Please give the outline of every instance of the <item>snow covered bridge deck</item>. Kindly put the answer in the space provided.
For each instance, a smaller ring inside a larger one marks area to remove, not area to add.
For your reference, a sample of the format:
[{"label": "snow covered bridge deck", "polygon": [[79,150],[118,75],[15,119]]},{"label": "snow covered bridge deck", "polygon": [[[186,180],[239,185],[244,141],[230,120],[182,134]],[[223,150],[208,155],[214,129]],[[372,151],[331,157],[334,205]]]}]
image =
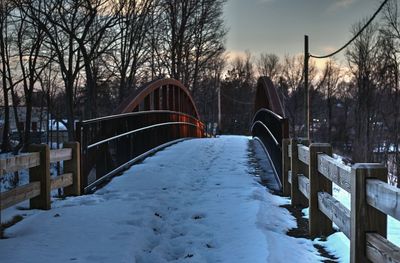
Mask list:
[{"label": "snow covered bridge deck", "polygon": [[182,262],[315,262],[321,259],[311,241],[304,239],[296,239],[285,235],[287,230],[296,226],[295,220],[286,209],[278,206],[288,203],[288,199],[273,195],[260,184],[250,163],[254,161],[249,146],[251,139],[244,137],[224,136],[216,139],[193,139],[176,144],[146,159],[143,163],[133,166],[121,176],[115,178],[107,185],[94,194],[55,201],[51,211],[27,211],[23,221],[6,230],[7,239],[0,241],[1,262],[167,262],[171,261]]}]

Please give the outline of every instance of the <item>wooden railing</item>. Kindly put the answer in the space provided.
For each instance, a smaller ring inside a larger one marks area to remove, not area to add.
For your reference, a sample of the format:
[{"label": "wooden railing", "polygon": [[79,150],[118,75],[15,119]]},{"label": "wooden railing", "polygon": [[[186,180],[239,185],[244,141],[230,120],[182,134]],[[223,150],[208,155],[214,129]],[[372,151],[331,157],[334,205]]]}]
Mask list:
[{"label": "wooden railing", "polygon": [[[80,146],[77,141],[72,143],[64,143],[64,149],[50,150],[48,145],[43,144],[30,146],[28,153],[8,157],[0,160],[0,177],[4,176],[4,174],[29,169],[29,184],[24,185],[8,191],[0,193],[0,211],[7,208],[29,199],[31,209],[42,209],[47,210],[51,208],[51,190],[60,188],[64,188],[64,196],[76,195],[80,195]],[[63,161],[63,167],[64,174],[54,177],[50,177],[50,164],[59,162]]]},{"label": "wooden railing", "polygon": [[[343,164],[332,158],[332,148],[329,144],[313,143],[308,146],[300,144],[298,140],[284,139],[283,144],[282,158],[283,184],[283,193],[291,196],[293,206],[304,205],[309,207],[309,234],[311,238],[330,235],[333,231],[332,222],[336,224],[339,228],[350,240],[350,262],[400,262],[400,248],[386,239],[387,229],[387,214],[400,221],[400,189],[387,184],[387,168],[380,164],[362,163],[355,164],[351,167]],[[351,206],[350,210],[332,196],[332,181],[351,195]]]}]

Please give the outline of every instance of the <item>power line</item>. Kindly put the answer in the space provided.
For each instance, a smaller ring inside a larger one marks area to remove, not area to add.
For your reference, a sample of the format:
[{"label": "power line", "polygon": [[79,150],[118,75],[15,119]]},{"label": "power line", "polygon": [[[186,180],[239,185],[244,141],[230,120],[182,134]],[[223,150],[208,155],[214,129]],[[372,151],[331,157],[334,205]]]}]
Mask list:
[{"label": "power line", "polygon": [[346,44],[337,50],[327,55],[322,56],[318,56],[310,54],[309,56],[313,58],[321,59],[326,58],[333,56],[337,54],[343,50],[348,46],[359,36],[360,36],[363,31],[368,27],[378,14],[383,8],[384,6],[388,1],[389,0],[384,0],[380,6],[377,10],[369,20],[353,38],[349,40]]}]

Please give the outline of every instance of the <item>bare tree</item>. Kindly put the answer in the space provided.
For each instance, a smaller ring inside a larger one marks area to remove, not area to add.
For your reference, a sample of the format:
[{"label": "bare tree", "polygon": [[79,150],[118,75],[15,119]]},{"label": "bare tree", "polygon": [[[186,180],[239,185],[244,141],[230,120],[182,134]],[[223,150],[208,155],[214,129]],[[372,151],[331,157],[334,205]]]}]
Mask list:
[{"label": "bare tree", "polygon": [[224,132],[232,134],[247,134],[249,130],[254,112],[254,103],[253,99],[255,95],[255,83],[256,85],[254,66],[251,52],[247,51],[245,57],[236,57],[230,64],[224,79],[221,84],[221,91],[222,125]]},{"label": "bare tree", "polygon": [[149,33],[153,30],[152,12],[157,8],[157,1],[151,0],[145,0],[141,1],[133,0],[127,0],[121,3],[123,6],[122,10],[119,14],[119,18],[115,27],[116,31],[120,34],[117,44],[105,58],[111,57],[111,63],[106,63],[107,67],[112,67],[111,71],[116,72],[119,83],[119,102],[122,102],[128,91],[132,89],[136,86],[137,76],[136,76],[140,68],[142,68],[148,59],[151,50],[149,42],[147,43]]},{"label": "bare tree", "polygon": [[[399,55],[400,49],[400,25],[398,5],[397,1],[390,0],[385,7],[383,18],[384,25],[381,27],[378,45],[378,60],[377,79],[384,99],[379,108],[380,112],[379,116],[383,123],[382,128],[384,129],[380,135],[380,140],[379,149],[385,148],[385,155],[383,161],[388,163],[389,172],[397,176],[397,182],[399,182],[400,169],[400,108],[395,106],[400,104],[399,65],[400,59]],[[399,183],[396,185],[400,187]],[[389,157],[389,152],[391,156]]]},{"label": "bare tree", "polygon": [[334,104],[338,86],[338,84],[341,78],[341,74],[339,66],[332,60],[328,60],[325,65],[323,72],[323,76],[321,82],[318,86],[321,86],[322,91],[325,95],[326,102],[327,118],[327,128],[328,134],[327,138],[329,142],[332,142],[332,132],[333,110]]},{"label": "bare tree", "polygon": [[196,86],[198,81],[198,76],[201,69],[206,66],[208,60],[211,60],[213,57],[221,55],[224,50],[223,42],[226,32],[222,19],[223,5],[226,0],[203,0],[199,1],[181,0],[161,0],[162,9],[160,18],[165,22],[160,24],[160,28],[165,32],[162,41],[166,66],[170,76],[180,80],[187,86]]},{"label": "bare tree", "polygon": [[[294,137],[300,135],[304,130],[304,124],[302,116],[304,116],[304,109],[303,105],[304,99],[304,85],[303,87],[304,73],[303,68],[304,58],[301,56],[291,56],[286,55],[284,59],[282,67],[282,76],[280,80],[280,85],[281,87],[285,86],[288,91],[287,103],[285,102],[286,111],[288,114],[291,131]],[[309,77],[310,83],[313,83],[316,75],[316,70],[315,65],[312,60],[309,66]],[[310,92],[312,95],[312,87],[310,87]]]},{"label": "bare tree", "polygon": [[9,96],[9,91],[7,83],[7,65],[9,61],[7,55],[8,49],[8,45],[9,45],[8,41],[7,20],[11,10],[12,9],[8,2],[2,2],[0,6],[0,30],[1,34],[0,37],[0,47],[1,67],[2,85],[4,105],[4,121],[3,128],[2,143],[1,148],[2,152],[7,152],[11,150],[10,137],[9,139],[10,125],[10,119]]},{"label": "bare tree", "polygon": [[[73,31],[85,21],[80,20],[78,12],[80,6],[72,1],[54,0],[47,1],[41,0],[21,0],[19,3],[21,10],[34,21],[36,27],[44,31],[47,37],[45,44],[55,55],[55,60],[59,66],[65,89],[66,110],[68,122],[67,125],[69,138],[74,139],[74,83],[82,67],[81,62],[82,56],[73,35],[66,31]],[[67,10],[66,6],[70,7]]]},{"label": "bare tree", "polygon": [[25,13],[19,10],[14,13],[15,18],[13,22],[15,26],[17,55],[19,63],[18,69],[21,71],[21,80],[23,88],[26,111],[25,116],[25,125],[23,141],[20,141],[25,148],[31,143],[31,134],[32,108],[32,98],[34,89],[42,72],[46,66],[46,64],[52,59],[43,54],[42,56],[42,45],[45,38],[45,34],[44,31],[37,27],[32,26],[32,21],[27,17]]},{"label": "bare tree", "polygon": [[[375,86],[373,74],[376,50],[376,41],[377,25],[371,25],[356,39],[352,45],[346,52],[347,59],[356,84],[356,89],[353,96],[356,103],[354,114],[355,118],[355,126],[354,149],[358,150],[353,152],[353,161],[358,162],[365,162],[372,161],[373,158],[372,153],[372,126],[374,118],[374,105],[377,105],[375,101],[378,97],[375,96]],[[358,23],[353,28],[353,33],[358,32],[362,25],[362,23]]]},{"label": "bare tree", "polygon": [[[187,45],[186,52],[186,64],[185,75],[186,82],[191,84],[193,93],[195,93],[199,82],[199,75],[202,70],[210,65],[215,65],[215,63],[225,50],[224,43],[224,39],[227,32],[224,25],[223,18],[222,20],[223,6],[226,0],[201,0],[199,8],[196,11],[194,19],[195,21],[193,41],[194,47],[193,55],[190,54],[190,45]],[[189,68],[192,63],[193,71]]]},{"label": "bare tree", "polygon": [[261,76],[266,76],[270,77],[271,80],[275,82],[277,81],[279,76],[277,75],[280,73],[282,65],[280,64],[279,57],[275,54],[274,54],[265,53],[261,54],[257,62],[257,66],[258,72]]},{"label": "bare tree", "polygon": [[108,33],[114,26],[119,17],[117,14],[121,11],[121,4],[116,5],[110,0],[81,0],[77,1],[67,0],[19,0],[20,8],[34,21],[36,26],[45,32],[48,39],[45,43],[55,55],[60,68],[61,74],[64,81],[65,87],[68,127],[68,131],[70,139],[74,139],[74,96],[76,80],[82,69],[84,70],[86,82],[86,106],[85,114],[88,118],[96,116],[96,91],[97,61],[101,55],[109,49],[118,35]]}]

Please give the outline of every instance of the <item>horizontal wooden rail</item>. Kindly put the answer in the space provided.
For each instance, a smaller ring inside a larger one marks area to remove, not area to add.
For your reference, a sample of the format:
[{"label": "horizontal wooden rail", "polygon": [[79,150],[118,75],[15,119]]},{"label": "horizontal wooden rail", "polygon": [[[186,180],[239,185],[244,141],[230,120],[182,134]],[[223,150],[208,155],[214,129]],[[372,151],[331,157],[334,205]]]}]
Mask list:
[{"label": "horizontal wooden rail", "polygon": [[302,162],[308,165],[309,165],[310,160],[309,155],[309,148],[303,145],[298,144],[298,159]]},{"label": "horizontal wooden rail", "polygon": [[2,210],[10,207],[26,200],[39,196],[41,192],[40,189],[40,182],[33,182],[26,185],[21,186],[11,190],[1,193],[0,194],[1,203],[0,210]]},{"label": "horizontal wooden rail", "polygon": [[73,174],[71,173],[67,173],[53,178],[51,178],[51,190],[55,189],[62,188],[69,186],[73,184]]},{"label": "horizontal wooden rail", "polygon": [[400,263],[400,248],[395,245],[380,235],[375,233],[366,233],[366,251],[368,259],[374,262],[381,262]]},{"label": "horizontal wooden rail", "polygon": [[53,163],[63,161],[71,160],[72,158],[72,149],[70,148],[62,148],[64,149],[60,149],[50,150],[50,163]]},{"label": "horizontal wooden rail", "polygon": [[308,178],[303,175],[299,175],[298,178],[298,183],[300,192],[308,199],[309,199],[310,195],[310,182]]},{"label": "horizontal wooden rail", "polygon": [[373,179],[368,179],[366,189],[367,187],[367,203],[372,206],[384,213],[393,217],[398,220],[400,220],[400,189],[379,180]]},{"label": "horizontal wooden rail", "polygon": [[319,208],[331,221],[335,223],[344,234],[350,239],[350,210],[348,209],[331,195],[327,193],[323,192],[318,192],[318,202]]},{"label": "horizontal wooden rail", "polygon": [[325,154],[318,154],[318,171],[327,178],[349,193],[350,193],[351,189],[350,181],[351,175],[351,167],[345,165],[340,163],[335,159]]},{"label": "horizontal wooden rail", "polygon": [[39,153],[25,153],[0,159],[0,177],[6,173],[10,173],[25,169],[27,169],[40,165],[40,157]]}]

